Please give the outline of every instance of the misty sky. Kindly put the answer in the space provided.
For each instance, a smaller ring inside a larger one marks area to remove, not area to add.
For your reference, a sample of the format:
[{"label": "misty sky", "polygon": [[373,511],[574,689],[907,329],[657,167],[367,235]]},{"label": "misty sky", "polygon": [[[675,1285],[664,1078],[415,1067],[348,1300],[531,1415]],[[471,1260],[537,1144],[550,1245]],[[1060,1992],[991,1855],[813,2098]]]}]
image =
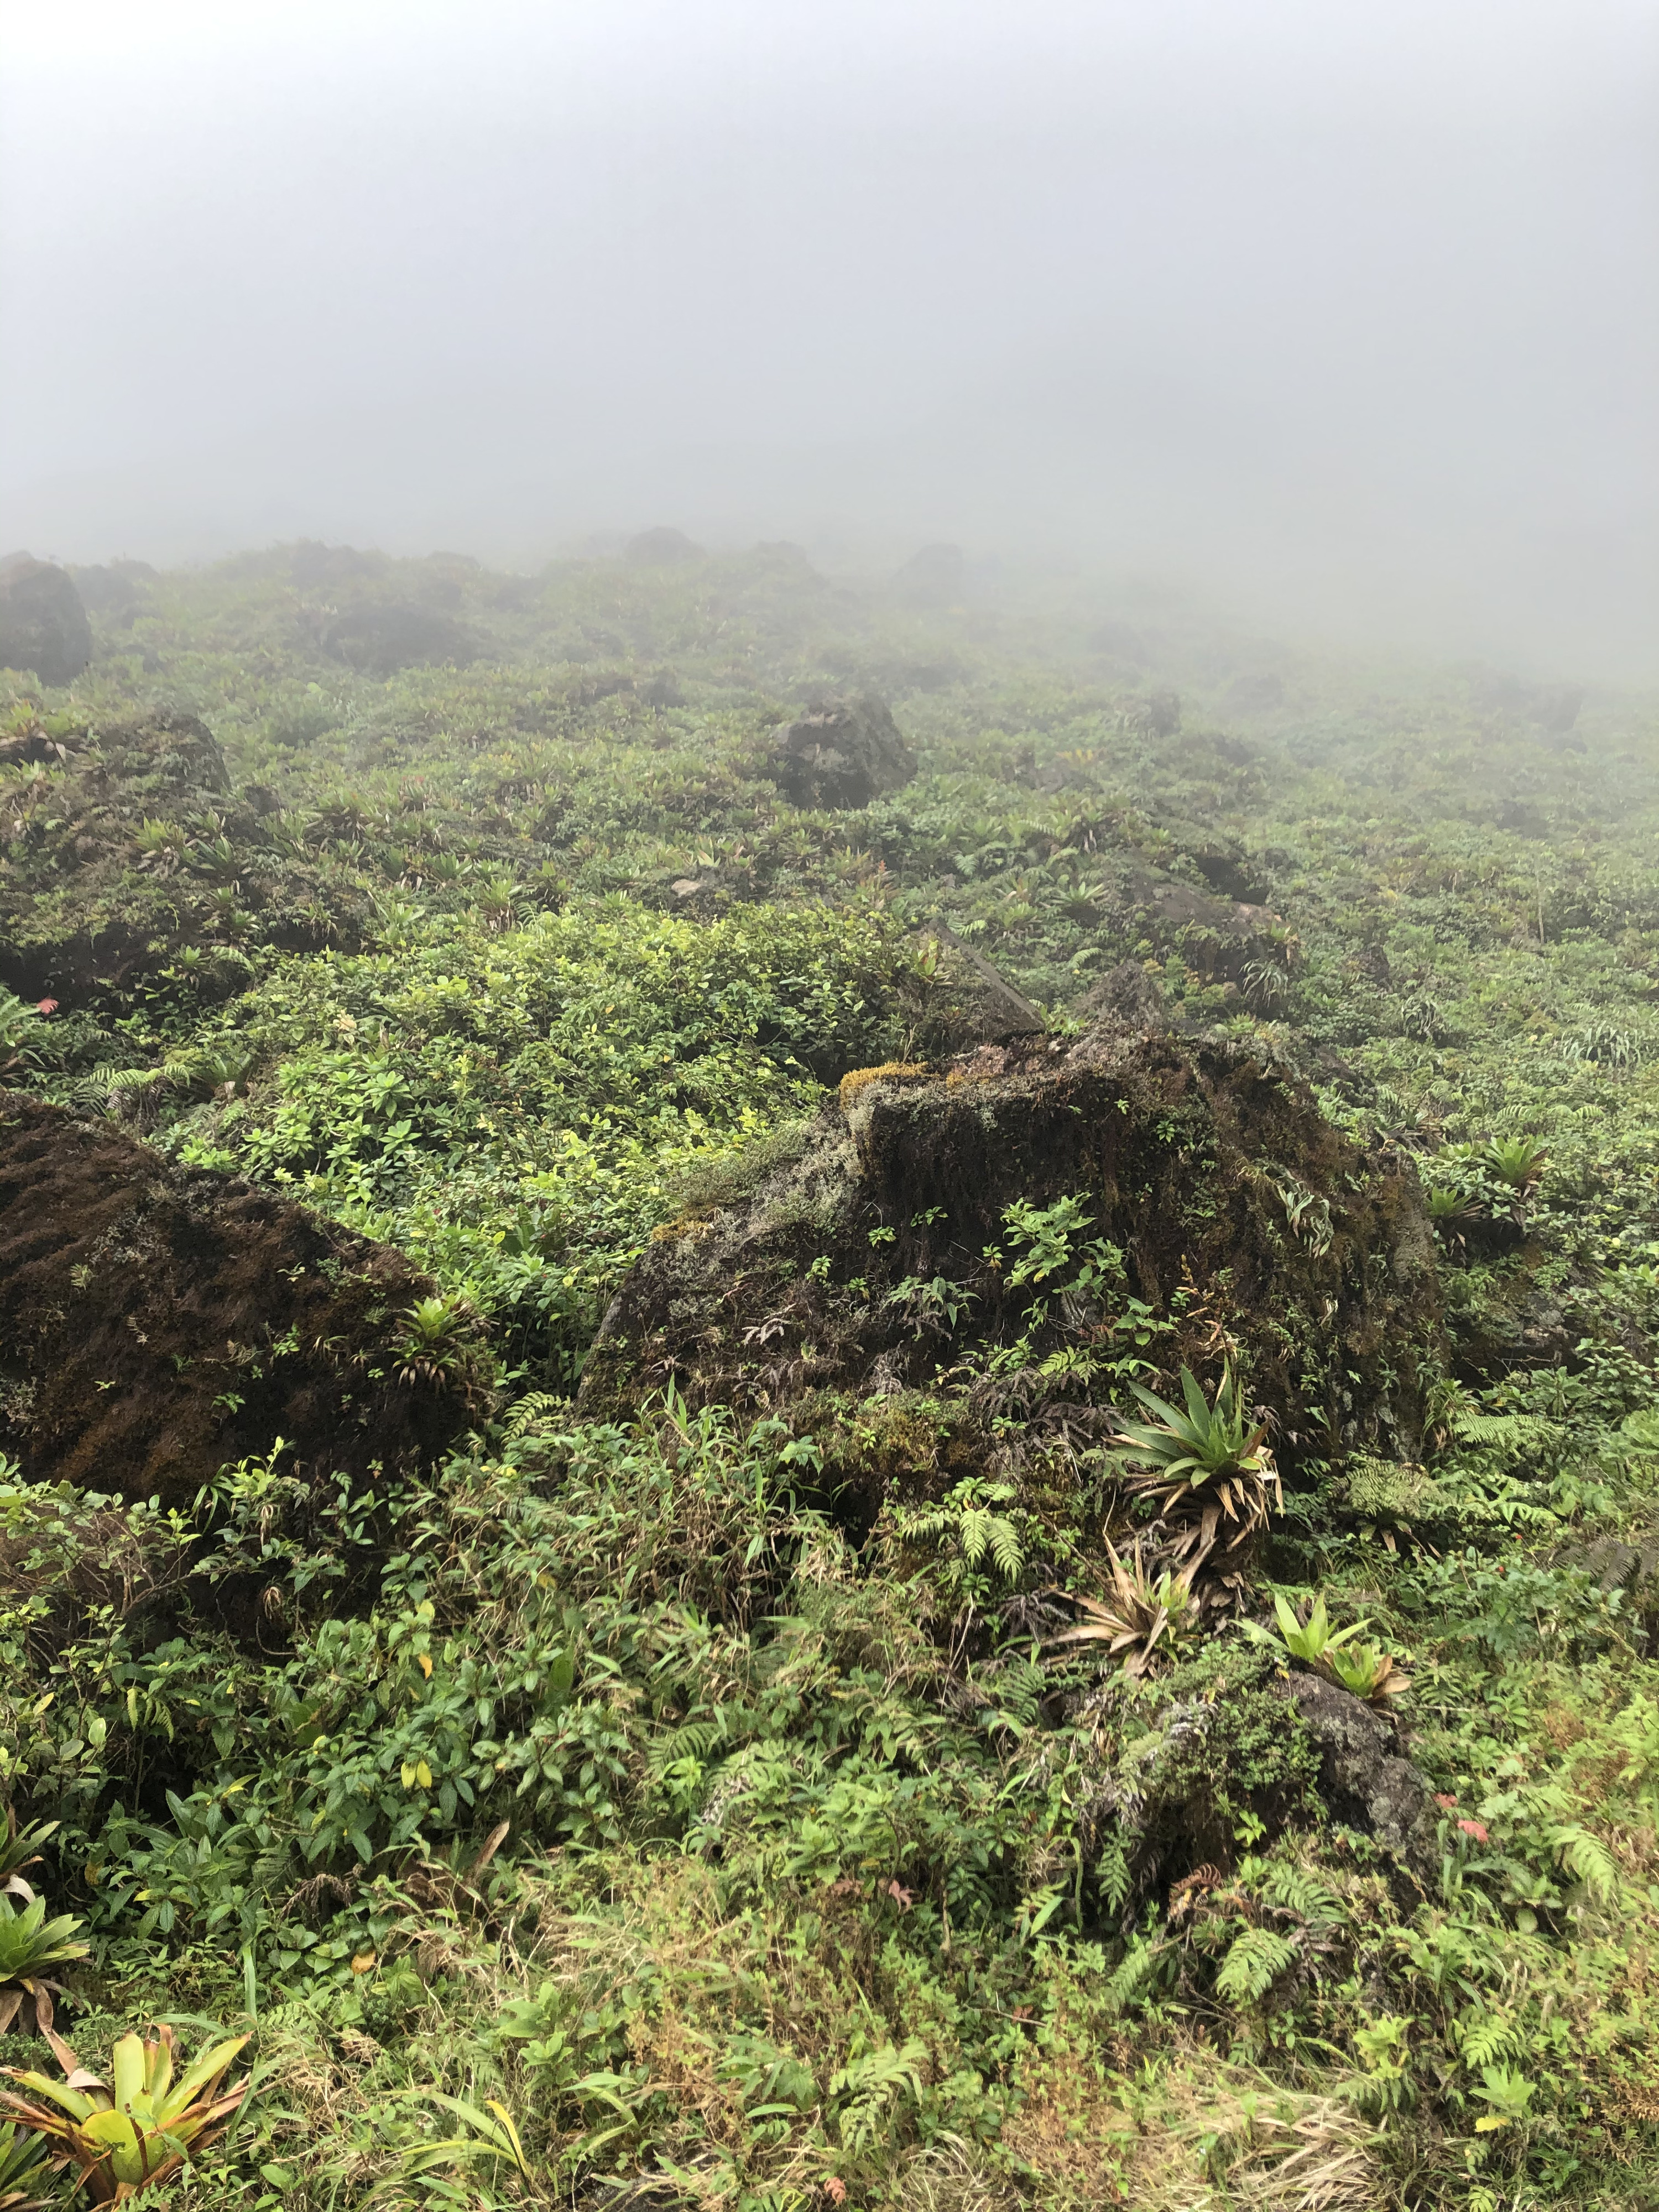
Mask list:
[{"label": "misty sky", "polygon": [[0,550],[189,559],[300,534],[534,563],[591,532],[673,520],[712,542],[785,536],[850,556],[950,537],[977,549],[1055,550],[1216,586],[1286,627],[1335,623],[1584,676],[1659,672],[1659,0],[0,0]]}]

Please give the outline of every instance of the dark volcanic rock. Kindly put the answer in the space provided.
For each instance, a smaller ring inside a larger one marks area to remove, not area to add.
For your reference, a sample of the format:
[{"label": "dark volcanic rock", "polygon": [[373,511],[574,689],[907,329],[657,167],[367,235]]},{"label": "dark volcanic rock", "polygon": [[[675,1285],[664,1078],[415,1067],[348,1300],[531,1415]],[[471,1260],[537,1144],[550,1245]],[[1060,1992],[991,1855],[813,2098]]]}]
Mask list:
[{"label": "dark volcanic rock", "polygon": [[[1236,1339],[1252,1398],[1271,1415],[1282,1462],[1376,1438],[1389,1456],[1418,1457],[1423,1414],[1418,1371],[1443,1353],[1439,1292],[1424,1197],[1410,1160],[1389,1151],[1364,1154],[1323,1119],[1305,1085],[1242,1048],[1140,1034],[1112,1024],[1067,1043],[1039,1036],[981,1048],[943,1073],[907,1067],[848,1077],[791,1158],[736,1201],[678,1224],[635,1266],[605,1320],[586,1370],[584,1397],[595,1408],[634,1403],[672,1378],[694,1402],[780,1403],[809,1390],[922,1386],[970,1350],[1015,1340],[1030,1295],[984,1256],[1002,1242],[1005,1207],[1084,1196],[1092,1228],[1123,1251],[1124,1289],[1174,1326],[1157,1356],[1213,1376],[1218,1324]],[[949,1328],[902,1286],[943,1283],[957,1310]],[[1110,1308],[1077,1316],[1076,1327],[1110,1329]]]},{"label": "dark volcanic rock", "polygon": [[367,602],[329,617],[320,629],[319,642],[328,655],[364,672],[386,674],[410,666],[447,662],[465,665],[479,656],[480,641],[465,625],[441,610],[417,604]]},{"label": "dark volcanic rock", "polygon": [[1472,687],[1476,706],[1512,720],[1529,722],[1548,732],[1565,736],[1573,729],[1585,696],[1583,686],[1571,684],[1533,684],[1511,676],[1492,673]]},{"label": "dark volcanic rock", "polygon": [[20,1093],[0,1093],[0,1440],[32,1480],[73,1481],[99,1491],[185,1501],[223,1465],[287,1439],[286,1472],[364,1474],[373,1463],[406,1468],[444,1447],[468,1421],[470,1408],[463,1383],[407,1385],[398,1379],[398,1314],[432,1288],[402,1257],[244,1182],[207,1170],[182,1170],[132,1138]]},{"label": "dark volcanic rock", "polygon": [[856,699],[825,702],[787,725],[777,736],[770,772],[798,805],[833,809],[860,808],[878,794],[902,787],[914,777],[916,763],[884,702],[867,695]]},{"label": "dark volcanic rock", "polygon": [[320,541],[300,540],[290,548],[288,570],[294,582],[307,586],[332,586],[386,574],[392,566],[388,556],[343,545],[331,547]]},{"label": "dark volcanic rock", "polygon": [[[133,836],[147,817],[181,822],[211,809],[240,841],[254,819],[226,802],[230,781],[223,754],[210,731],[195,716],[161,710],[136,720],[62,731],[35,721],[0,743],[0,763],[59,764],[65,771],[57,804],[58,819],[35,846],[30,870],[0,871],[0,983],[26,998],[52,997],[75,1006],[104,987],[124,991],[137,975],[165,967],[192,932],[192,909],[162,876],[135,878]],[[224,945],[214,950],[201,972],[219,996],[246,987],[253,972],[240,950]],[[74,896],[61,901],[40,898],[44,862],[60,883],[73,883]],[[258,897],[248,876],[242,878],[242,896]]]},{"label": "dark volcanic rock", "polygon": [[[1244,898],[1218,895],[1138,861],[1109,860],[1103,870],[1103,893],[1096,895],[1120,938],[1146,937],[1163,951],[1177,952],[1190,969],[1207,981],[1241,983],[1254,962],[1279,968],[1287,965],[1289,931],[1283,917],[1268,907]],[[1231,884],[1246,880],[1219,850],[1211,864],[1220,881]],[[1194,863],[1202,871],[1207,855],[1200,855]]]},{"label": "dark volcanic rock", "polygon": [[1222,704],[1227,713],[1253,715],[1278,712],[1285,704],[1285,687],[1282,677],[1275,672],[1240,675],[1233,680],[1224,695]]},{"label": "dark volcanic rock", "polygon": [[925,986],[914,991],[910,1007],[919,1048],[939,1057],[1044,1031],[1047,1025],[1041,1012],[981,954],[942,924],[934,923],[921,934],[920,951],[933,971]]},{"label": "dark volcanic rock", "polygon": [[1391,1723],[1367,1704],[1320,1676],[1297,1672],[1274,1685],[1276,1693],[1294,1709],[1320,1753],[1319,1791],[1334,1818],[1372,1837],[1384,1850],[1414,1872],[1426,1875],[1436,1871],[1436,1823],[1431,1784],[1419,1768],[1400,1755]]},{"label": "dark volcanic rock", "polygon": [[181,792],[195,788],[221,794],[231,787],[224,753],[209,727],[198,718],[183,713],[161,710],[138,720],[112,725],[97,732],[100,750],[109,774],[129,784],[143,780]]},{"label": "dark volcanic rock", "polygon": [[83,672],[92,658],[93,640],[90,623],[73,580],[63,568],[26,558],[13,561],[0,574],[0,666],[30,671],[48,684],[66,684]]},{"label": "dark volcanic rock", "polygon": [[143,585],[148,564],[124,562],[75,568],[70,573],[79,596],[88,611],[118,623],[128,622],[143,603]]},{"label": "dark volcanic rock", "polygon": [[654,567],[677,565],[702,557],[702,549],[683,532],[672,526],[657,526],[637,534],[628,541],[623,550],[623,559],[632,566]]}]

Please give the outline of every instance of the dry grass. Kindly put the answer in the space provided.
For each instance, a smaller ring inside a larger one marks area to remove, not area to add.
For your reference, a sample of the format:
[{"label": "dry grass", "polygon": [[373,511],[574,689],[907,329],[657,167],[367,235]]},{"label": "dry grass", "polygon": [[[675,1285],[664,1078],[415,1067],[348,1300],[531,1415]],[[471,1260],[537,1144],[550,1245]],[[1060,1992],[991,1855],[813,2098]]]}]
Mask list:
[{"label": "dry grass", "polygon": [[906,2166],[899,2183],[896,2201],[902,2212],[1021,2212],[1027,2201],[1006,2175],[996,2171],[981,2150],[956,2136],[946,2136],[927,2148]]},{"label": "dry grass", "polygon": [[1224,2085],[1216,2085],[1199,2086],[1188,2076],[1173,2077],[1167,2085],[1164,2125],[1135,2161],[1133,2203],[1145,2212],[1383,2212],[1396,2198],[1376,2160],[1381,2132],[1344,2100],[1327,2094],[1289,2090],[1231,2068]]}]

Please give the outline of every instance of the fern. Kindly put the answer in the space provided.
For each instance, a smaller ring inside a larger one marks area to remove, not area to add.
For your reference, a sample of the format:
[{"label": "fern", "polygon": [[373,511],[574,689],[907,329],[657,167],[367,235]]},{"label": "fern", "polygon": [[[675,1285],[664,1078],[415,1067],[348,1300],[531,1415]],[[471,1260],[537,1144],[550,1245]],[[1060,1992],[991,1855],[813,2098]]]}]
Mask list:
[{"label": "fern", "polygon": [[1340,1908],[1335,1896],[1314,1877],[1298,1868],[1276,1867],[1271,1870],[1261,1887],[1265,1899],[1290,1911],[1310,1929],[1321,1929],[1334,1924],[1340,1917]]},{"label": "fern", "polygon": [[1230,1948],[1216,1980],[1216,1994],[1233,2003],[1253,2002],[1265,1994],[1277,1976],[1285,1971],[1296,1954],[1295,1942],[1266,1929],[1253,1929],[1238,1937]]},{"label": "fern", "polygon": [[836,2116],[841,2147],[855,2154],[862,2152],[889,2134],[890,2109],[902,2095],[919,2104],[923,2092],[919,2069],[927,2057],[927,2046],[919,2039],[910,2038],[897,2048],[889,2045],[853,2057],[830,2079],[830,2100],[844,2100]]},{"label": "fern", "polygon": [[1132,2008],[1142,1996],[1156,1975],[1168,1943],[1133,1937],[1125,1956],[1107,1982],[1104,1992],[1109,2014],[1120,2014]]},{"label": "fern", "polygon": [[1130,1893],[1132,1879],[1127,1853],[1121,1835],[1114,1833],[1103,1844],[1095,1869],[1095,1876],[1102,1900],[1108,1912],[1115,1915],[1121,1911]]},{"label": "fern", "polygon": [[1610,1903],[1619,1895],[1620,1885],[1617,1864],[1607,1846],[1595,1836],[1578,1824],[1559,1824],[1547,1832],[1547,1839],[1559,1856],[1560,1864],[1579,1882],[1595,1902]]},{"label": "fern", "polygon": [[506,1436],[510,1439],[517,1440],[552,1423],[568,1419],[571,1411],[569,1401],[545,1393],[532,1392],[518,1401],[507,1415],[503,1425]]},{"label": "fern", "polygon": [[1457,2033],[1463,2063],[1472,2071],[1492,2065],[1508,2057],[1518,2055],[1523,2045],[1522,2037],[1512,2021],[1499,2014],[1475,2014],[1458,2022]]},{"label": "fern", "polygon": [[1541,1416],[1528,1414],[1498,1414],[1485,1413],[1466,1404],[1455,1402],[1447,1409],[1444,1425],[1454,1441],[1479,1448],[1497,1449],[1512,1452],[1545,1449],[1559,1438],[1559,1425]]},{"label": "fern", "polygon": [[1012,1583],[1020,1573],[1026,1557],[1014,1523],[994,1507],[1011,1501],[1017,1493],[1007,1483],[983,1486],[972,1478],[956,1487],[940,1508],[912,1520],[905,1532],[910,1538],[935,1542],[954,1536],[966,1566],[976,1568],[988,1553],[997,1570]]}]

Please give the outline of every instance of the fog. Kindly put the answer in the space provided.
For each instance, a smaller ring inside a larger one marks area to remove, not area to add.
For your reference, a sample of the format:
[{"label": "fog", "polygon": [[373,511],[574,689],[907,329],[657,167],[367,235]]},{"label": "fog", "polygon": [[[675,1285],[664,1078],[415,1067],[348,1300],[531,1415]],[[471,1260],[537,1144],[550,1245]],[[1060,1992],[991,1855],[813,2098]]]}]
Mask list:
[{"label": "fog", "polygon": [[0,118],[0,550],[175,562],[301,535],[532,566],[594,533],[670,521],[711,544],[787,536],[835,560],[895,561],[923,538],[1194,582],[1258,619],[1606,677],[1659,677],[1659,10],[1648,0],[242,0],[234,9],[185,0],[5,0]]}]

